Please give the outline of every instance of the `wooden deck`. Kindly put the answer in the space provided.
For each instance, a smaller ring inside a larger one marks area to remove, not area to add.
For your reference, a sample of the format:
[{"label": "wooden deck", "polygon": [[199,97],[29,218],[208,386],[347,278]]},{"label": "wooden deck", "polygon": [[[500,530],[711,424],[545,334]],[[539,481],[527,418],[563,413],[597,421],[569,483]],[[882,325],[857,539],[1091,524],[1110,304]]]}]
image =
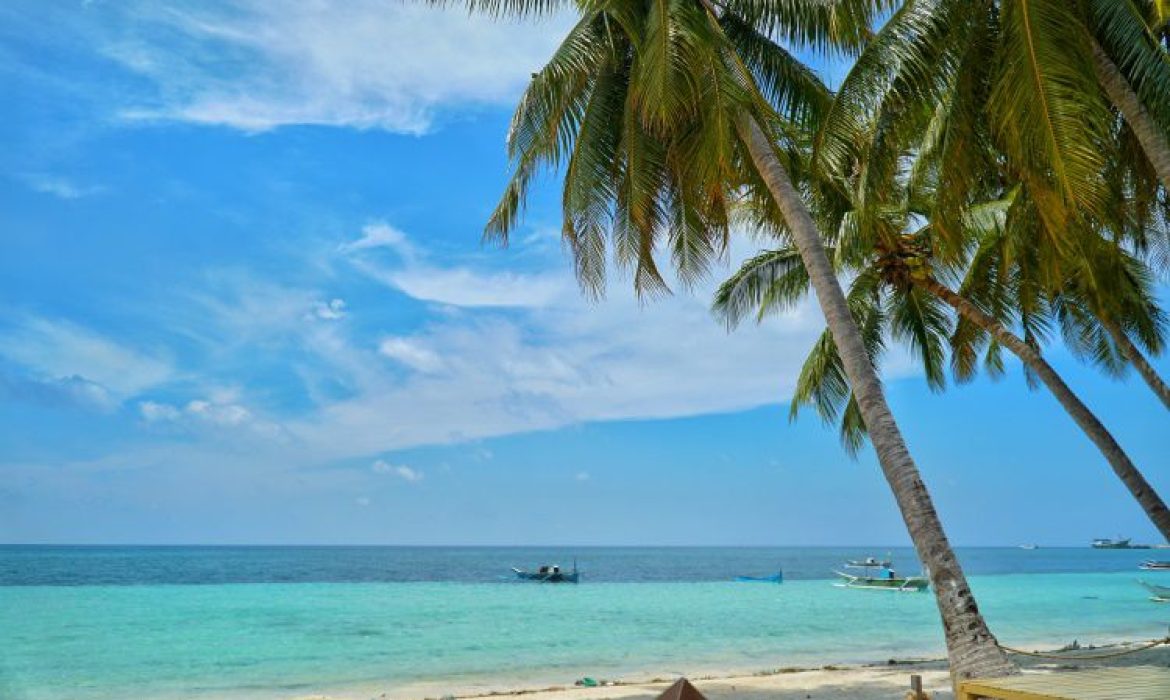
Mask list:
[{"label": "wooden deck", "polygon": [[1170,668],[1136,666],[1132,667],[1021,675],[1001,678],[968,680],[960,683],[958,700],[975,700],[979,698],[991,698],[999,700],[1170,700]]}]

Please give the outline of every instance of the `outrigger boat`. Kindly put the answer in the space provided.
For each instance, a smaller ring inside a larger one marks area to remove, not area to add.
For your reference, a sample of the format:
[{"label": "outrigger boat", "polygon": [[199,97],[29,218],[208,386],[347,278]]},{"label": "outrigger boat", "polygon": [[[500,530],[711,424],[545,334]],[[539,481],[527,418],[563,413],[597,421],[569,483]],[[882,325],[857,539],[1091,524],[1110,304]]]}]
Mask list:
[{"label": "outrigger boat", "polygon": [[559,565],[542,565],[535,571],[526,571],[512,566],[512,570],[520,580],[548,583],[578,583],[580,575],[574,560],[573,570],[564,572]]},{"label": "outrigger boat", "polygon": [[1138,579],[1138,583],[1148,590],[1151,595],[1150,601],[1159,602],[1165,602],[1170,603],[1170,586],[1164,586],[1152,584]]},{"label": "outrigger boat", "polygon": [[930,584],[927,578],[920,576],[901,577],[890,566],[890,560],[880,562],[875,560],[871,557],[860,562],[854,561],[849,561],[844,565],[848,568],[862,568],[866,570],[862,576],[839,571],[833,572],[842,579],[832,585],[839,587],[908,592],[919,592],[927,590]]},{"label": "outrigger boat", "polygon": [[1156,571],[1163,570],[1170,571],[1170,561],[1164,561],[1148,560],[1139,564],[1139,569],[1145,570]]}]

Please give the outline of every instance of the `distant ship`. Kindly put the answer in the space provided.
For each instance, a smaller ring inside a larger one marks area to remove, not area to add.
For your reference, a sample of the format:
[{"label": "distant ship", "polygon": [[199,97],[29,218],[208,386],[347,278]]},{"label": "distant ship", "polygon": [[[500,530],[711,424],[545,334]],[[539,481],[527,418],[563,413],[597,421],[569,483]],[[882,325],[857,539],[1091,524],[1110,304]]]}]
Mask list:
[{"label": "distant ship", "polygon": [[1025,550],[1033,550],[1038,549],[1038,545],[1034,544],[1021,544],[1017,547]]},{"label": "distant ship", "polygon": [[1095,549],[1149,549],[1150,545],[1139,545],[1131,544],[1131,538],[1118,539],[1102,538],[1092,540],[1091,547]]}]

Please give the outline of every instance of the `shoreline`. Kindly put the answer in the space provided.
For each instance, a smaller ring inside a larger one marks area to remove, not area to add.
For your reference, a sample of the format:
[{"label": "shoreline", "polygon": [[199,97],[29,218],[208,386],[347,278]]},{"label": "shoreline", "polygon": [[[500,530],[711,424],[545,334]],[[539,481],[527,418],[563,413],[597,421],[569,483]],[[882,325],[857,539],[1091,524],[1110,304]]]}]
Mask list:
[{"label": "shoreline", "polygon": [[[933,699],[951,698],[950,678],[944,655],[896,658],[865,663],[827,663],[747,671],[743,669],[697,670],[681,675],[634,673],[614,679],[599,679],[597,687],[568,684],[510,684],[501,679],[466,683],[437,681],[412,682],[391,689],[376,683],[321,693],[281,696],[281,700],[353,700],[373,698],[380,700],[485,700],[495,698],[522,698],[536,700],[651,700],[682,676],[687,678],[712,700],[861,700],[883,697],[900,697],[909,687],[910,674],[921,675],[924,689]],[[1086,643],[1071,651],[1067,644],[1054,647],[1052,642],[1019,647],[1027,652],[1068,654],[1056,660],[1014,655],[1014,659],[1026,673],[1041,673],[1087,667],[1142,665],[1170,665],[1170,645],[1103,660],[1084,659],[1095,652],[1121,652],[1141,645],[1143,640],[1112,638]]]}]

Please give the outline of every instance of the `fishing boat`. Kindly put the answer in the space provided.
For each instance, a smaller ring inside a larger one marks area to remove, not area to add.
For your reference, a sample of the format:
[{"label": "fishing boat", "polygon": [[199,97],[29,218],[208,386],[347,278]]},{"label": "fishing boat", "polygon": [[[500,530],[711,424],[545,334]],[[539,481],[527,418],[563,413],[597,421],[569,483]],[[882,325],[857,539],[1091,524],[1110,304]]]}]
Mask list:
[{"label": "fishing boat", "polygon": [[838,571],[833,572],[842,579],[832,585],[839,587],[908,592],[919,592],[927,590],[930,584],[927,578],[919,576],[901,577],[894,570],[884,567],[883,572],[876,575],[856,575]]},{"label": "fishing boat", "polygon": [[1153,571],[1159,571],[1161,570],[1170,571],[1170,561],[1147,560],[1139,564],[1139,569]]},{"label": "fishing boat", "polygon": [[1164,586],[1153,584],[1140,580],[1137,582],[1144,587],[1151,595],[1151,600],[1157,602],[1170,602],[1170,586]]},{"label": "fishing boat", "polygon": [[572,571],[563,571],[559,565],[543,565],[534,571],[529,571],[513,567],[512,570],[520,580],[548,583],[571,583],[575,584],[579,582],[579,574],[575,561]]},{"label": "fishing boat", "polygon": [[737,582],[749,582],[772,583],[783,583],[783,575],[782,571],[778,571],[777,573],[764,576],[736,576],[734,580]]},{"label": "fishing boat", "polygon": [[845,562],[845,568],[864,568],[864,574],[855,574],[838,571],[833,571],[841,580],[833,584],[838,587],[911,592],[926,591],[929,587],[929,580],[921,576],[902,577],[890,567],[892,563],[889,558],[881,562],[873,557],[869,557],[864,560]]},{"label": "fishing boat", "polygon": [[1034,544],[1021,544],[1017,547],[1024,550],[1033,550],[1038,549],[1038,545]]}]

